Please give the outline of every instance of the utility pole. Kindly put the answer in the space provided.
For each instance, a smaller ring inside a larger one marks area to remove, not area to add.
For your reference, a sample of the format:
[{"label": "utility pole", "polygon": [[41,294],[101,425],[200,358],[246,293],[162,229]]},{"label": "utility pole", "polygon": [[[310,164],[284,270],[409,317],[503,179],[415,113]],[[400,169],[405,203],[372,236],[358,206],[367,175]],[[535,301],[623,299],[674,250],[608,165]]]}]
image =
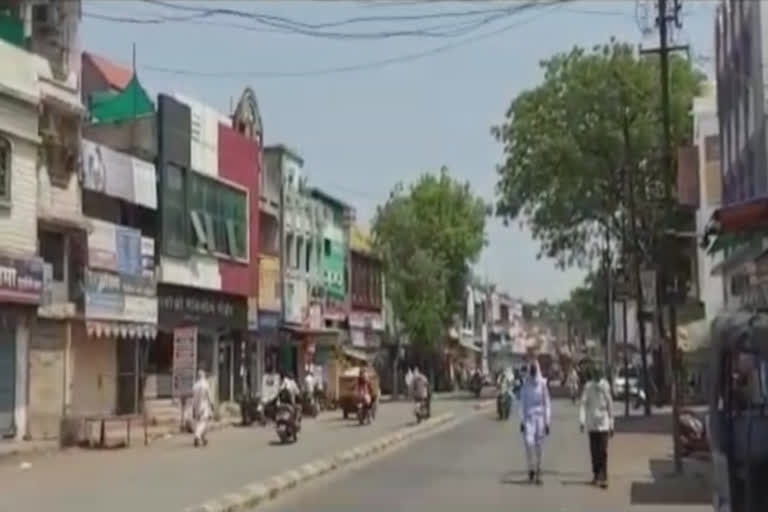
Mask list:
[{"label": "utility pole", "polygon": [[[682,6],[682,0],[672,0],[672,6],[671,13],[667,0],[657,0],[658,15],[656,22],[659,29],[659,48],[644,51],[648,53],[658,53],[660,61],[661,101],[663,137],[662,142],[662,160],[663,170],[671,176],[673,171],[670,110],[669,71],[669,54],[674,51],[688,50],[687,46],[675,47],[669,45],[669,28],[672,24],[678,29],[682,27],[682,21],[680,17]],[[670,348],[672,371],[673,433],[675,471],[679,474],[682,470],[679,424],[680,405],[679,374],[680,373],[677,342],[676,307],[677,293],[673,293],[674,297],[669,300],[670,328]],[[672,281],[677,285],[678,279],[672,276]],[[671,294],[664,293],[669,298]],[[669,288],[665,286],[664,291]]]}]

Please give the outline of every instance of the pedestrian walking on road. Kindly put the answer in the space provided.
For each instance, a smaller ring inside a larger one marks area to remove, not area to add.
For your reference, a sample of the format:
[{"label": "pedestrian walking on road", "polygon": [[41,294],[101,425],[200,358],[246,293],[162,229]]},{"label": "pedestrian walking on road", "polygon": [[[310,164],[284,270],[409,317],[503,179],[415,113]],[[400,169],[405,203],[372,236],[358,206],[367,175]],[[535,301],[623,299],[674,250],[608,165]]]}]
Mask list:
[{"label": "pedestrian walking on road", "polygon": [[194,430],[194,444],[197,448],[201,443],[205,446],[208,444],[207,437],[209,422],[213,414],[213,402],[208,381],[204,370],[199,370],[197,380],[193,387],[193,401],[192,406],[193,410]]},{"label": "pedestrian walking on road", "polygon": [[591,379],[585,385],[581,400],[579,417],[581,432],[588,430],[592,470],[593,476],[592,484],[607,488],[608,484],[607,470],[608,448],[609,438],[613,436],[614,428],[613,403],[609,384],[600,370],[595,368],[591,370]]},{"label": "pedestrian walking on road", "polygon": [[541,463],[544,438],[549,435],[551,422],[551,406],[550,395],[546,379],[541,374],[538,362],[533,360],[528,367],[528,373],[520,393],[520,414],[521,422],[520,429],[524,439],[529,479],[531,483],[541,484]]}]

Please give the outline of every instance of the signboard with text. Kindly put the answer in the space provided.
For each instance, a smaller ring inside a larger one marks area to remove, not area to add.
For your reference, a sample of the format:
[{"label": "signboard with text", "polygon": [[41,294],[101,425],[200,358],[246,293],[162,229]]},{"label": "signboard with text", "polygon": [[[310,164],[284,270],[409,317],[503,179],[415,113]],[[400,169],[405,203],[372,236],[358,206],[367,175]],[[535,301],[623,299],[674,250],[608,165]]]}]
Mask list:
[{"label": "signboard with text", "polygon": [[175,397],[188,397],[192,395],[195,377],[197,362],[197,328],[193,327],[183,327],[174,329],[174,335],[172,377],[172,395]]},{"label": "signboard with text", "polygon": [[0,256],[0,300],[11,302],[35,305],[40,304],[42,298],[44,273],[42,260],[38,258],[30,259],[20,259]]}]

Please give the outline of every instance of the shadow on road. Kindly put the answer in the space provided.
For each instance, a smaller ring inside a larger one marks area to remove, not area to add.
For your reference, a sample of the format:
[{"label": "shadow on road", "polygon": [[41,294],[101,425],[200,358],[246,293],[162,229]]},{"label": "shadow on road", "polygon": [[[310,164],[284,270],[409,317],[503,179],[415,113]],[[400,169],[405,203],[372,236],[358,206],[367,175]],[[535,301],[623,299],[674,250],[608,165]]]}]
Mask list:
[{"label": "shadow on road", "polygon": [[[584,483],[585,486],[591,483],[587,481],[577,480],[579,477],[583,477],[583,473],[580,472],[568,471],[542,470],[542,478],[545,480],[552,477],[559,478],[569,478],[573,480],[561,480],[562,485],[576,485]],[[531,484],[528,478],[528,472],[525,470],[514,470],[506,473],[500,478],[500,483],[510,485],[531,485]]]},{"label": "shadow on road", "polygon": [[686,475],[678,476],[674,474],[673,462],[668,459],[650,459],[649,466],[653,481],[649,482],[632,482],[630,496],[632,505],[699,505],[712,503],[712,496],[711,491],[706,483],[700,479]]}]

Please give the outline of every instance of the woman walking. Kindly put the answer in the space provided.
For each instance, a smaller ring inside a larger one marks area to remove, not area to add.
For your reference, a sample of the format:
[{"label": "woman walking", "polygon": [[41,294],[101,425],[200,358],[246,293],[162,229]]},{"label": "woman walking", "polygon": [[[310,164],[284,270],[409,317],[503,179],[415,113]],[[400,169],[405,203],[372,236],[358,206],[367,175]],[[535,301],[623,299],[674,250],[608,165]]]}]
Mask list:
[{"label": "woman walking", "polygon": [[521,423],[520,430],[524,437],[529,481],[541,486],[541,463],[544,437],[550,434],[551,411],[550,396],[547,381],[541,374],[538,362],[534,359],[528,367],[528,373],[520,393],[520,411]]},{"label": "woman walking", "polygon": [[609,438],[613,436],[614,428],[613,403],[609,383],[602,375],[602,371],[596,368],[591,368],[591,378],[585,385],[581,400],[579,417],[581,432],[588,431],[593,478],[592,484],[604,488],[608,487],[607,468],[608,446]]}]

